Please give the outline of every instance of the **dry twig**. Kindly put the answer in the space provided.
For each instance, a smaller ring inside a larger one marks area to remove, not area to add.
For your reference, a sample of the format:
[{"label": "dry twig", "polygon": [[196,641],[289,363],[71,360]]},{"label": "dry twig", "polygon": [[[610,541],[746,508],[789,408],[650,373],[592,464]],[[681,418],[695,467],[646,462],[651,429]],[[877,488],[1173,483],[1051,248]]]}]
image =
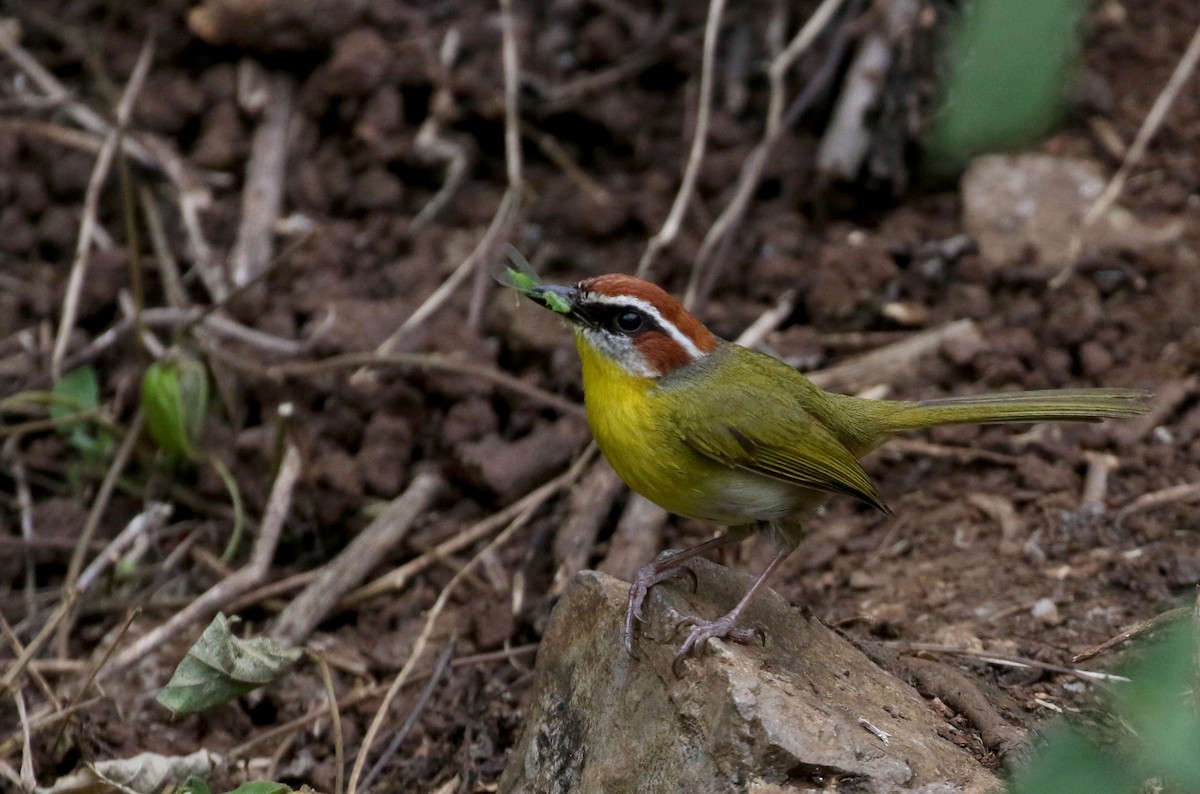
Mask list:
[{"label": "dry twig", "polygon": [[1049,283],[1050,289],[1059,289],[1069,280],[1075,269],[1085,232],[1110,209],[1122,192],[1130,174],[1144,156],[1149,142],[1162,125],[1167,113],[1194,70],[1200,57],[1200,27],[1198,27],[1164,87],[1152,105],[1127,152],[1121,165],[1084,216],[1078,228],[1072,235],[1067,264]]},{"label": "dry twig", "polygon": [[[294,92],[294,78],[289,74],[278,72],[265,75],[266,99],[262,119],[255,132],[247,166],[242,199],[240,221],[235,244],[230,259],[233,288],[240,287],[258,278],[273,260],[275,228],[282,206],[287,164],[288,144]],[[226,296],[228,286],[221,284],[226,289],[212,297],[219,300]]]},{"label": "dry twig", "polygon": [[1141,495],[1132,502],[1121,509],[1116,516],[1116,521],[1118,525],[1126,520],[1129,516],[1166,505],[1200,500],[1200,481],[1173,486]]},{"label": "dry twig", "polygon": [[390,503],[338,556],[321,567],[304,591],[291,601],[280,615],[270,635],[283,645],[297,645],[305,641],[314,628],[327,617],[336,604],[400,542],[416,520],[429,506],[445,486],[445,481],[437,474],[425,472],[418,475],[404,492]]},{"label": "dry twig", "polygon": [[396,354],[350,353],[315,361],[291,362],[264,367],[250,367],[253,371],[272,377],[312,375],[352,367],[411,367],[416,369],[461,374],[487,381],[503,389],[524,396],[573,416],[584,417],[585,411],[582,405],[534,386],[504,372],[470,362],[460,361],[436,354]]},{"label": "dry twig", "polygon": [[1104,642],[1084,650],[1072,657],[1072,663],[1079,663],[1093,658],[1112,649],[1121,644],[1141,635],[1154,631],[1174,623],[1192,613],[1193,607],[1178,607],[1156,615],[1146,620],[1140,622]]},{"label": "dry twig", "polygon": [[642,277],[646,276],[658,252],[673,242],[680,230],[684,213],[691,202],[699,172],[706,150],[708,130],[711,114],[717,40],[720,29],[725,0],[710,0],[704,35],[701,77],[698,100],[698,107],[693,139],[682,180],[669,214],[659,231],[650,239],[637,267],[636,274]]}]

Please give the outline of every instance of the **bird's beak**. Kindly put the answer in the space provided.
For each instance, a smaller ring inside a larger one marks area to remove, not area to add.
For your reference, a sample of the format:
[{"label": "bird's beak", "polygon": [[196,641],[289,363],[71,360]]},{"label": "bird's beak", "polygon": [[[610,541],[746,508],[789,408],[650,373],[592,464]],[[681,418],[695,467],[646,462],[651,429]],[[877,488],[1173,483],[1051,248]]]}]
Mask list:
[{"label": "bird's beak", "polygon": [[571,320],[580,320],[578,296],[579,292],[576,287],[552,284],[539,284],[529,288],[525,293],[534,302]]}]

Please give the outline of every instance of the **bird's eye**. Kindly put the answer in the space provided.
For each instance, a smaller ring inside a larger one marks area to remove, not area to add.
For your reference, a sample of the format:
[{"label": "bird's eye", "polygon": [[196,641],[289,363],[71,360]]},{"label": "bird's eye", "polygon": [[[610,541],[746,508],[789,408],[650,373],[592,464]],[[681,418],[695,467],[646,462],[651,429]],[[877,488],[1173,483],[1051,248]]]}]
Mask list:
[{"label": "bird's eye", "polygon": [[620,313],[615,320],[616,327],[621,331],[625,333],[632,333],[637,331],[642,327],[643,321],[642,314],[631,310]]}]

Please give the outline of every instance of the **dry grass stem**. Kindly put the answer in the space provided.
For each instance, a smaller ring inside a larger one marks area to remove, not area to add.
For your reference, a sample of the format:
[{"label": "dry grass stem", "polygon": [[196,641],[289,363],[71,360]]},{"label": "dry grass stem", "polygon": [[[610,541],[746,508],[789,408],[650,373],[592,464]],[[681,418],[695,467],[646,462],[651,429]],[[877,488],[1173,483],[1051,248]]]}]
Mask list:
[{"label": "dry grass stem", "polygon": [[324,656],[320,654],[310,652],[310,656],[315,660],[318,666],[326,692],[331,723],[333,730],[335,749],[335,794],[344,794],[345,788],[344,737],[342,728],[341,717],[329,665]]},{"label": "dry grass stem", "polygon": [[109,567],[115,565],[127,548],[143,535],[156,532],[162,528],[173,512],[173,505],[162,502],[152,502],[145,510],[134,517],[126,526],[92,561],[80,575],[76,584],[76,590],[81,593],[88,591]]},{"label": "dry grass stem", "polygon": [[735,340],[737,344],[751,348],[757,348],[766,336],[777,328],[794,310],[797,296],[795,290],[787,290],[780,297],[775,305],[766,310],[749,326]]},{"label": "dry grass stem", "polygon": [[0,117],[0,132],[5,135],[20,136],[46,140],[60,146],[92,155],[98,155],[104,145],[105,138],[86,132],[66,127],[47,121],[20,118]]},{"label": "dry grass stem", "polygon": [[[312,708],[305,714],[255,735],[226,753],[225,757],[230,760],[244,759],[253,750],[261,745],[303,729],[329,714],[329,706],[324,702]],[[359,687],[337,701],[337,710],[342,711],[364,701],[378,696],[386,687],[381,683]]]},{"label": "dry grass stem", "polygon": [[1092,681],[1119,682],[1127,682],[1131,680],[1123,676],[1097,671],[1093,671],[1049,663],[1029,658],[1002,654],[995,654],[933,643],[911,642],[899,642],[895,643],[885,643],[906,652],[935,653],[948,654],[972,659],[999,666],[1018,668],[1043,670],[1056,673],[1070,675]]},{"label": "dry grass stem", "polygon": [[[488,228],[470,254],[452,273],[401,325],[398,329],[376,348],[376,355],[387,356],[406,335],[440,308],[459,288],[491,252],[499,239],[516,218],[520,203],[519,194],[511,188],[506,191]],[[355,377],[360,377],[362,373],[355,373]]]},{"label": "dry grass stem", "polygon": [[574,182],[587,197],[597,205],[604,206],[611,203],[612,197],[608,190],[599,182],[593,178],[577,164],[563,145],[551,135],[525,125],[524,134],[533,140],[540,150],[570,179]]},{"label": "dry grass stem", "polygon": [[292,496],[302,470],[302,459],[298,448],[289,441],[271,490],[263,520],[248,563],[231,576],[219,582],[198,596],[166,622],[154,628],[113,659],[103,672],[103,678],[126,669],[197,621],[209,616],[255,586],[267,575],[286,519],[290,510]]},{"label": "dry grass stem", "polygon": [[1134,638],[1167,626],[1191,614],[1193,607],[1179,607],[1158,614],[1146,620],[1140,622],[1104,642],[1080,652],[1072,658],[1072,662],[1077,663],[1089,660],[1118,646]]},{"label": "dry grass stem", "polygon": [[151,246],[154,252],[154,258],[161,281],[164,295],[168,306],[175,308],[183,308],[189,303],[176,258],[171,250],[161,212],[150,188],[144,184],[138,184],[138,200]]},{"label": "dry grass stem", "polygon": [[637,267],[636,275],[643,277],[648,275],[654,259],[660,250],[673,242],[679,232],[684,214],[692,200],[696,183],[706,152],[708,129],[711,117],[717,40],[719,35],[725,0],[710,0],[704,33],[701,75],[696,121],[691,148],[680,186],[668,215],[659,231],[650,239]]},{"label": "dry grass stem", "polygon": [[13,694],[17,708],[22,734],[22,756],[20,768],[20,778],[22,790],[28,792],[33,790],[37,784],[33,764],[32,735],[23,692],[19,687]]},{"label": "dry grass stem", "polygon": [[[29,79],[47,98],[62,106],[68,115],[85,130],[107,138],[113,135],[114,129],[101,115],[85,105],[73,99],[72,92],[13,39],[11,26],[0,26],[0,49]],[[141,143],[130,138],[122,142],[126,152],[144,165],[156,165],[155,159]],[[132,83],[132,77],[127,86]]]},{"label": "dry grass stem", "polygon": [[[75,706],[56,711],[38,715],[32,718],[29,726],[32,734],[36,734],[47,728],[52,727],[93,706],[105,699],[104,697],[94,697]],[[11,754],[23,742],[23,732],[19,730],[0,743],[0,757],[5,757]]]},{"label": "dry grass stem", "polygon": [[79,536],[69,563],[63,586],[63,593],[76,591],[88,550],[120,477],[132,456],[146,419],[140,407],[135,413],[124,433],[124,437],[101,483]]},{"label": "dry grass stem", "polygon": [[74,260],[69,274],[62,305],[60,322],[51,357],[51,375],[57,381],[61,376],[71,331],[74,327],[97,224],[98,202],[112,165],[118,144],[128,123],[134,103],[148,73],[154,49],[153,38],[148,37],[145,41],[116,110],[117,127],[109,132],[97,158],[86,189]]},{"label": "dry grass stem", "polygon": [[445,207],[466,179],[469,161],[466,149],[460,144],[443,135],[443,125],[451,116],[455,106],[455,96],[444,75],[449,73],[456,62],[461,42],[461,35],[456,28],[451,28],[444,37],[439,52],[440,73],[435,74],[433,81],[438,84],[430,104],[429,114],[419,128],[414,145],[417,154],[431,161],[446,163],[446,171],[442,186],[409,223],[409,230],[415,231],[434,219]]},{"label": "dry grass stem", "polygon": [[[31,661],[28,667],[30,676],[46,698],[55,712],[63,707],[55,694],[53,689],[45,679],[38,667]],[[2,614],[0,614],[0,628],[13,650],[16,656],[21,656],[25,652],[25,647]]]},{"label": "dry grass stem", "polygon": [[[64,603],[69,595],[72,600],[78,592],[79,579],[82,574],[85,557],[119,480],[129,462],[141,434],[145,419],[144,411],[139,407],[130,421],[124,437],[99,487],[72,554],[62,588]],[[74,615],[70,613],[60,626],[56,641],[59,657],[64,658],[68,657],[67,642],[74,624]]]},{"label": "dry grass stem", "polygon": [[[514,517],[510,523],[466,564],[462,570],[456,573],[442,590],[427,616],[423,627],[408,658],[385,695],[373,719],[360,747],[350,779],[348,794],[357,794],[358,786],[367,757],[387,715],[391,702],[408,681],[417,663],[423,655],[437,621],[457,586],[471,569],[486,555],[497,549],[528,521],[541,504],[531,502],[524,510]],[[585,467],[590,456],[584,455],[573,465],[568,473],[578,477]]]},{"label": "dry grass stem", "polygon": [[937,444],[914,438],[893,438],[884,449],[882,454],[899,456],[914,455],[955,460],[965,463],[980,461],[1005,466],[1018,466],[1022,460],[1019,456],[995,452],[990,450]]},{"label": "dry grass stem", "polygon": [[371,785],[398,751],[403,742],[416,725],[443,676],[449,668],[456,646],[456,641],[452,638],[444,647],[435,663],[434,668],[416,702],[388,745],[364,778],[362,784],[363,791],[370,791]]},{"label": "dry grass stem", "polygon": [[[776,143],[782,133],[786,77],[798,58],[805,53],[846,0],[824,0],[784,49],[772,61],[768,68],[769,82],[769,102],[764,135],[743,164],[733,196],[706,233],[693,264],[684,296],[684,305],[697,310],[715,282],[715,271],[709,265],[721,247],[725,244],[744,215]],[[828,60],[826,66],[813,80],[813,85],[801,95],[812,99],[817,93],[815,89],[832,78],[833,60]]]},{"label": "dry grass stem", "polygon": [[24,594],[26,615],[31,616],[35,610],[36,576],[34,554],[35,529],[33,522],[33,502],[25,465],[20,455],[17,436],[6,439],[0,452],[0,459],[8,462],[13,478],[17,500],[21,538],[24,543],[22,553],[25,578]]},{"label": "dry grass stem", "polygon": [[68,590],[45,624],[34,638],[11,664],[0,683],[0,697],[12,691],[20,677],[32,660],[41,650],[51,638],[73,606],[75,601],[75,593]]}]

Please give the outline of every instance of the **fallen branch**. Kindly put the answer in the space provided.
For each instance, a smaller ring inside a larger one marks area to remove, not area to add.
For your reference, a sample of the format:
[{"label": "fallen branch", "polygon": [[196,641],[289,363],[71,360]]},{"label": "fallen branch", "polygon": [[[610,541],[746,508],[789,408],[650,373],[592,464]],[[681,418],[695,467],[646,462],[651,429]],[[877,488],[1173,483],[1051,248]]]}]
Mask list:
[{"label": "fallen branch", "polygon": [[282,644],[294,646],[304,642],[316,626],[330,614],[342,597],[354,587],[402,540],[418,517],[423,514],[445,486],[445,481],[434,473],[422,473],[415,478],[403,494],[395,499],[336,557],[320,569],[302,593],[292,600],[279,616],[269,635]]}]

